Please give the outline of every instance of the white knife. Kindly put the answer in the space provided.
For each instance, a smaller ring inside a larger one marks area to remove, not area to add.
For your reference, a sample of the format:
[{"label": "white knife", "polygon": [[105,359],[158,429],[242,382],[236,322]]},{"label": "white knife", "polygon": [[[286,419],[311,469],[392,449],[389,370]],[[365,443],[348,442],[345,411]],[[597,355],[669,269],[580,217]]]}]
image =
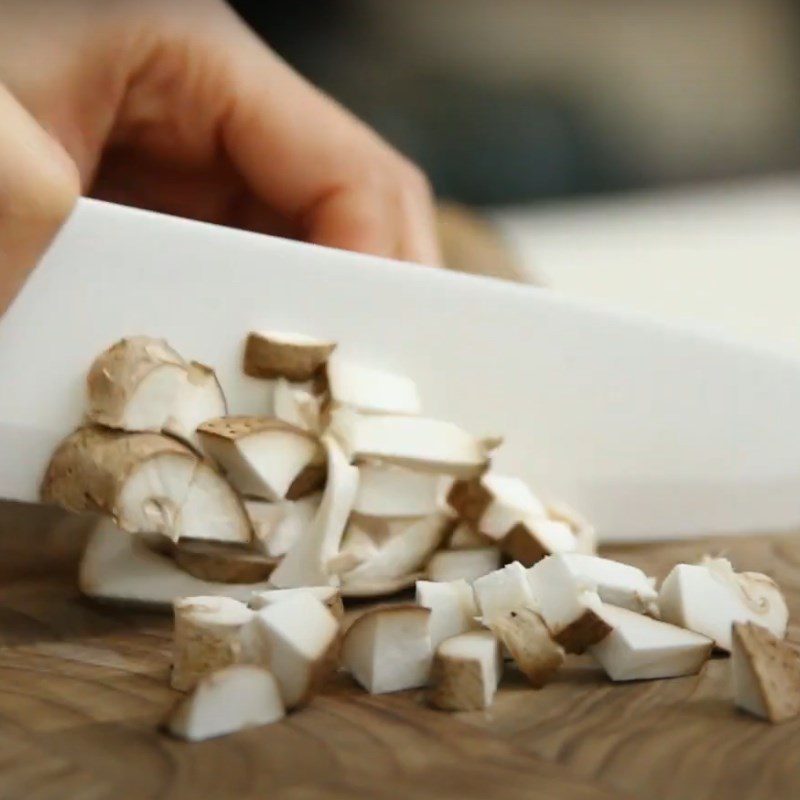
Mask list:
[{"label": "white knife", "polygon": [[565,499],[593,519],[606,540],[787,530],[800,525],[800,360],[741,344],[718,335],[655,323],[644,317],[566,299],[548,291],[322,248],[84,199],[0,324],[0,497],[37,500],[38,484],[54,445],[82,420],[85,373],[96,354],[121,336],[139,334],[165,337],[183,355],[215,366],[234,413],[256,413],[266,408],[266,385],[241,375],[241,349],[246,331],[262,328],[303,332],[339,340],[341,350],[369,364],[406,373],[418,381],[427,414],[452,419],[481,435],[505,435],[496,468],[525,478],[540,493]]}]

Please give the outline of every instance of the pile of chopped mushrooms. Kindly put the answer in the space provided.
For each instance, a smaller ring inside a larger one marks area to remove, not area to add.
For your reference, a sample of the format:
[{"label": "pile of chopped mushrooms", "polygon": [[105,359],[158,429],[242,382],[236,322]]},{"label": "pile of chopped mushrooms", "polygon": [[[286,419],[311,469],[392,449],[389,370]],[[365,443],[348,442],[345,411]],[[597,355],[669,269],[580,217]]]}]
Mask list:
[{"label": "pile of chopped mushrooms", "polygon": [[[308,701],[341,668],[373,694],[426,687],[429,705],[449,712],[490,708],[506,667],[523,673],[534,690],[547,685],[571,654],[589,653],[613,682],[695,675],[714,651],[731,654],[733,694],[738,707],[775,723],[800,714],[800,656],[785,640],[789,612],[779,589],[767,575],[736,571],[721,557],[675,566],[660,586],[637,567],[596,556],[595,533],[589,521],[560,501],[543,502],[522,480],[492,471],[492,455],[503,440],[478,437],[452,422],[424,417],[417,387],[411,379],[340,357],[334,343],[294,333],[249,333],[244,350],[244,373],[271,383],[272,409],[259,416],[232,416],[213,368],[183,358],[164,341],[140,335],[118,341],[96,359],[88,374],[88,406],[84,425],[64,439],[52,457],[41,486],[42,499],[73,511],[101,513],[116,524],[97,526],[81,561],[80,589],[92,599],[174,610],[173,688],[185,693],[164,723],[174,736],[196,741],[279,720]],[[380,604],[344,611],[348,598],[381,598]],[[388,597],[415,588],[415,600],[387,601]]]}]

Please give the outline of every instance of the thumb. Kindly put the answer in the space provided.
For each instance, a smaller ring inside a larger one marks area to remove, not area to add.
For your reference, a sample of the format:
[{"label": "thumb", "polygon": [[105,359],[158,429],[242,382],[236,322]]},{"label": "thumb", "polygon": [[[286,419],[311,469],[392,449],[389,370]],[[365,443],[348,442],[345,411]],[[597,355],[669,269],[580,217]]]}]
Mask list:
[{"label": "thumb", "polygon": [[49,136],[5,88],[0,84],[0,314],[4,313],[20,289],[24,281],[70,213],[80,193],[80,181],[76,166],[58,142]]}]

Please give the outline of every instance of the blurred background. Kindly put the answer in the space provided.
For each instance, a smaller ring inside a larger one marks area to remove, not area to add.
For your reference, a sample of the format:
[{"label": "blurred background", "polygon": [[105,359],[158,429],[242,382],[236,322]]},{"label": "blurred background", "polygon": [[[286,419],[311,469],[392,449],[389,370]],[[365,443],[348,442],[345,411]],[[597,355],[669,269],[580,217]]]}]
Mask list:
[{"label": "blurred background", "polygon": [[440,194],[475,204],[513,204],[535,199],[602,193],[771,171],[797,166],[800,156],[800,3],[781,0],[358,0],[296,0],[286,3],[235,2],[238,9],[291,64],[378,129],[383,135],[425,167]]},{"label": "blurred background", "polygon": [[800,109],[800,2],[793,0],[340,0],[261,3],[239,1],[233,5],[289,63],[363,118],[428,171],[438,195],[485,210],[529,269],[554,288],[667,316],[714,324],[774,344],[800,347],[793,292],[800,289],[800,196]]}]

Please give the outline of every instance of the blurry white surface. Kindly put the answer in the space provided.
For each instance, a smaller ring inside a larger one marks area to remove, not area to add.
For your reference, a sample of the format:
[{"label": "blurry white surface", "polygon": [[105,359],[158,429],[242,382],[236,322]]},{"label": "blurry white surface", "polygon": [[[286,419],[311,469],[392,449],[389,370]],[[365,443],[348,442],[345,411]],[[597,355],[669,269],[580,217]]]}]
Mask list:
[{"label": "blurry white surface", "polygon": [[510,209],[495,216],[509,240],[548,286],[567,295],[602,301],[669,320],[685,320],[712,326],[766,345],[800,352],[800,174],[780,178],[661,193],[628,195],[622,198]]},{"label": "blurry white surface", "polygon": [[267,407],[267,384],[241,374],[241,353],[245,333],[252,329],[292,330],[339,340],[342,354],[372,366],[407,374],[418,382],[426,413],[452,420],[481,435],[502,433],[507,438],[497,457],[497,470],[525,478],[541,495],[556,495],[585,511],[605,537],[628,538],[795,529],[800,522],[800,359],[767,352],[725,338],[655,323],[643,316],[616,312],[531,287],[386,261],[84,200],[0,324],[0,373],[6,378],[0,404],[0,496],[32,500],[54,444],[82,420],[85,372],[98,351],[123,335],[142,333],[166,337],[183,355],[215,366],[233,411],[256,414]]}]

